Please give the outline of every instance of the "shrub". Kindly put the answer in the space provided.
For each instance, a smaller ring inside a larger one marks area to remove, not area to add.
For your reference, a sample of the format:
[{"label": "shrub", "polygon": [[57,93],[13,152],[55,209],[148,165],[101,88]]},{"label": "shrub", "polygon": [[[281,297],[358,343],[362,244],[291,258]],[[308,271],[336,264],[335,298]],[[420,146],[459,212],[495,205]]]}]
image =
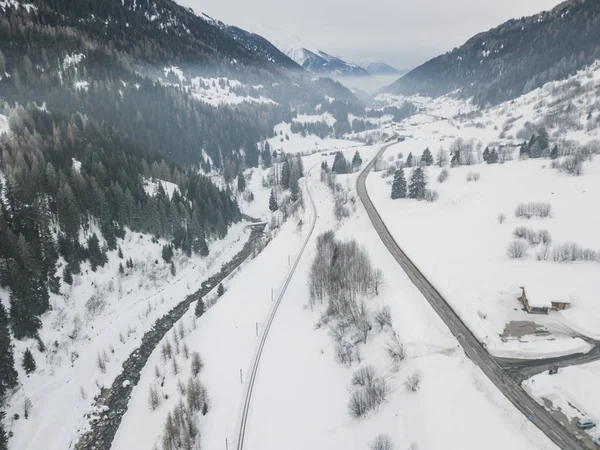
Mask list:
[{"label": "shrub", "polygon": [[519,240],[515,240],[509,244],[507,251],[509,258],[514,259],[519,259],[525,256],[527,248],[527,245],[523,241]]},{"label": "shrub", "polygon": [[375,323],[379,326],[380,330],[383,330],[386,326],[391,327],[392,325],[391,311],[389,306],[387,305],[382,308],[376,311],[374,315],[374,319]]},{"label": "shrub", "polygon": [[446,181],[449,177],[449,172],[447,168],[443,168],[440,172],[437,178],[438,183],[442,183]]},{"label": "shrub", "polygon": [[426,189],[424,195],[424,199],[427,201],[432,203],[438,200],[439,199],[439,195],[437,191],[428,189]]},{"label": "shrub", "polygon": [[393,450],[393,445],[390,437],[386,435],[382,434],[377,436],[370,446],[370,450]]},{"label": "shrub", "polygon": [[371,364],[367,366],[361,367],[354,372],[352,379],[352,385],[363,386],[363,387],[371,385],[377,377],[375,369]]},{"label": "shrub", "polygon": [[551,241],[551,235],[547,230],[543,230],[535,231],[527,227],[519,226],[514,230],[514,236],[520,239],[526,239],[531,246],[536,246],[541,243],[546,244]]},{"label": "shrub", "polygon": [[480,175],[479,173],[475,173],[469,172],[466,176],[466,181],[471,182],[475,182],[480,180]]},{"label": "shrub", "polygon": [[422,378],[421,373],[417,371],[416,371],[409,375],[405,381],[405,386],[408,390],[412,392],[416,392],[419,390]]},{"label": "shrub", "polygon": [[365,416],[369,409],[367,395],[363,389],[354,391],[351,395],[349,405],[348,405],[351,416],[357,418],[361,418]]},{"label": "shrub", "polygon": [[586,261],[597,261],[599,258],[598,252],[591,249],[586,249],[575,243],[564,244],[555,246],[552,250],[552,259],[556,262],[574,262],[579,260]]},{"label": "shrub", "polygon": [[404,360],[406,356],[405,350],[401,342],[397,333],[393,332],[392,336],[392,340],[386,346],[386,350],[389,356],[393,363],[397,364]]},{"label": "shrub", "polygon": [[533,217],[546,218],[550,217],[552,212],[551,206],[549,203],[533,202],[527,203],[522,203],[518,205],[515,211],[515,217],[523,217],[529,219]]},{"label": "shrub", "polygon": [[565,158],[562,163],[560,163],[558,167],[559,171],[567,173],[574,176],[578,176],[582,175],[583,171],[583,157],[579,154],[574,154],[576,155],[571,155]]}]

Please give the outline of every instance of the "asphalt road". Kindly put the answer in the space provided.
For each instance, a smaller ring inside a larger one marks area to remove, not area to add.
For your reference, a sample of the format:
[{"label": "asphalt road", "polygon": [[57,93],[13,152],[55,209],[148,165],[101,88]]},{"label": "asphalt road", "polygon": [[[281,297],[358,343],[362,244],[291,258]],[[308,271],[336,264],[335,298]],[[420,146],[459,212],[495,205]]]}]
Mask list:
[{"label": "asphalt road", "polygon": [[284,296],[288,286],[294,274],[298,264],[311,237],[315,227],[317,217],[316,208],[308,185],[309,175],[312,169],[311,167],[306,177],[307,182],[306,186],[309,200],[313,214],[313,220],[309,232],[293,265],[278,296],[266,322],[264,330],[260,338],[259,344],[248,376],[249,376],[244,397],[242,409],[239,421],[239,425],[236,446],[237,450],[243,450],[245,442],[246,432],[254,386],[261,358],[267,339],[270,328],[280,304]]},{"label": "asphalt road", "polygon": [[573,436],[562,426],[540,405],[532,398],[513,380],[505,373],[500,365],[494,360],[483,346],[441,295],[400,248],[393,238],[374,206],[369,197],[365,184],[366,179],[372,168],[379,158],[391,144],[384,145],[375,158],[368,164],[359,177],[357,183],[357,191],[373,225],[386,247],[414,284],[420,291],[448,327],[463,348],[466,354],[513,404],[525,416],[523,420],[529,420],[534,424],[552,441],[562,449],[577,450],[589,448],[588,443],[583,444]]}]

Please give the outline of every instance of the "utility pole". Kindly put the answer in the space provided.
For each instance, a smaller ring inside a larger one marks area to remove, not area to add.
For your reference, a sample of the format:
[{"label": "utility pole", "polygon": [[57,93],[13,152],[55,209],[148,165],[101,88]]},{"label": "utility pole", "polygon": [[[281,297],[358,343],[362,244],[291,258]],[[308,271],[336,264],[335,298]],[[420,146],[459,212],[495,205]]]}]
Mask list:
[{"label": "utility pole", "polygon": [[288,255],[288,268],[290,265],[290,255]]},{"label": "utility pole", "polygon": [[243,384],[243,379],[242,370],[240,367],[240,383]]},{"label": "utility pole", "polygon": [[226,445],[226,450],[228,450],[228,440],[226,437],[225,441]]},{"label": "utility pole", "polygon": [[258,337],[258,322],[256,322],[256,337]]},{"label": "utility pole", "polygon": [[271,301],[273,302],[274,293],[274,289],[272,287],[271,289]]}]

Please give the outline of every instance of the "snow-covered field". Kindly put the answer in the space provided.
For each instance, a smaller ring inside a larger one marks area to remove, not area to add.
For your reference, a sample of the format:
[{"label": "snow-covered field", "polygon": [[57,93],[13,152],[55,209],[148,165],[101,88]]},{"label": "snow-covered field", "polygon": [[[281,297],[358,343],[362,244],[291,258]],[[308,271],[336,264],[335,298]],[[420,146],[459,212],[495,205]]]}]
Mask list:
[{"label": "snow-covered field", "polygon": [[330,138],[321,139],[320,137],[310,134],[304,137],[300,134],[295,134],[291,132],[291,124],[281,123],[275,127],[276,136],[267,140],[272,150],[282,151],[290,154],[301,153],[306,154],[314,151],[335,150],[351,147],[356,147],[362,145],[360,142],[350,140]]},{"label": "snow-covered field", "polygon": [[[586,248],[600,249],[600,236],[597,232],[600,220],[597,209],[591,206],[600,195],[600,159],[586,164],[584,176],[574,178],[549,168],[547,160],[514,161],[501,165],[478,165],[451,169],[448,181],[441,184],[436,181],[440,168],[427,168],[431,187],[438,191],[439,199],[435,204],[406,199],[391,200],[389,180],[382,178],[380,173],[370,174],[367,183],[370,195],[398,243],[442,292],[472,329],[494,354],[505,356],[537,357],[569,353],[589,348],[589,344],[571,337],[579,333],[598,339],[600,335],[600,311],[597,307],[597,293],[600,287],[600,263],[592,261],[565,263],[535,260],[543,248],[542,244],[527,250],[527,256],[519,260],[509,259],[507,250],[516,227],[525,226],[535,230],[548,230],[553,240],[550,246],[574,241]],[[529,320],[545,326],[551,333],[551,341],[547,337],[525,336],[518,340],[509,338],[507,343],[501,336],[508,322]],[[517,299],[520,295],[520,286],[524,286],[532,303],[549,306],[551,301],[560,300],[573,303],[571,309],[544,316],[532,316],[525,313]],[[527,219],[514,217],[518,203],[531,201],[551,203],[553,212],[550,218]],[[390,154],[420,146],[419,142],[407,141],[389,148]],[[469,172],[479,173],[481,177],[478,182],[467,182],[466,177]],[[501,213],[507,217],[502,225],[497,218]]]}]

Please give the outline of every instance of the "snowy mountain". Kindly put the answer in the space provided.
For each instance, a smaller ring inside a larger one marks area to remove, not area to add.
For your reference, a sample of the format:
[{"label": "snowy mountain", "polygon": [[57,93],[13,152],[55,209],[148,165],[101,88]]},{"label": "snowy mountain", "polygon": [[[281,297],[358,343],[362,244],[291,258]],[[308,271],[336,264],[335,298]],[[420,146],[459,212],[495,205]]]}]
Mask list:
[{"label": "snowy mountain", "polygon": [[551,10],[533,16],[512,20],[468,40],[464,45],[431,60],[412,71],[384,90],[389,93],[408,95],[419,93],[435,97],[461,88],[465,96],[473,96],[477,104],[495,104],[512,99],[554,80],[565,78],[600,58],[600,3],[596,0],[571,0],[562,3]]},{"label": "snowy mountain", "polygon": [[395,75],[400,76],[407,72],[399,70],[385,63],[377,62],[365,62],[363,63],[359,63],[360,66],[365,68],[371,75],[376,76],[391,76]]}]

